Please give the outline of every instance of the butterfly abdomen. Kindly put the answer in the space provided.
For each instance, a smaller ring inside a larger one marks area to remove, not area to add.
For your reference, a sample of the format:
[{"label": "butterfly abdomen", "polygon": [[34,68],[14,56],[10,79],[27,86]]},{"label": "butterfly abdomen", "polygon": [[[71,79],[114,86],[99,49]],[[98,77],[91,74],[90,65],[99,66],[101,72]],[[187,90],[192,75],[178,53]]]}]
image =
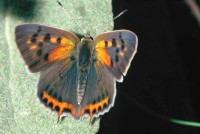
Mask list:
[{"label": "butterfly abdomen", "polygon": [[86,88],[87,84],[87,81],[89,73],[90,67],[92,60],[92,54],[93,48],[92,50],[93,43],[91,42],[93,42],[90,38],[84,37],[78,45],[78,60],[77,65],[78,71],[77,90],[77,101],[79,105],[80,105],[85,93]]}]

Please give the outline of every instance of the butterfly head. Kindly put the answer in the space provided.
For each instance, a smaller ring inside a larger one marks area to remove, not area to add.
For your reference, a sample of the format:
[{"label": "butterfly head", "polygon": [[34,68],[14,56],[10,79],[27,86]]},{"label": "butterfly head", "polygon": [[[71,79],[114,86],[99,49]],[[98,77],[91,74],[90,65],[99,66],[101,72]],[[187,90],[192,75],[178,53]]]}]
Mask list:
[{"label": "butterfly head", "polygon": [[94,49],[93,46],[94,48],[93,38],[91,37],[89,31],[81,40],[78,45],[78,53],[79,57],[78,55],[79,59],[78,61],[79,63],[79,67],[85,67],[83,68],[87,67],[86,68],[90,65],[92,57],[92,54]]},{"label": "butterfly head", "polygon": [[89,39],[93,40],[93,38],[88,30],[87,32],[82,39],[84,38],[85,39]]}]

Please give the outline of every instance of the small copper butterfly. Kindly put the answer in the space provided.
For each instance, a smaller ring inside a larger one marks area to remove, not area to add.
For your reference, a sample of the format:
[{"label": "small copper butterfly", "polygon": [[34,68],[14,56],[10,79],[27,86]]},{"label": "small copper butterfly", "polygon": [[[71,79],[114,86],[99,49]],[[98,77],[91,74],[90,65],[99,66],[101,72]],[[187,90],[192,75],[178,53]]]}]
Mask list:
[{"label": "small copper butterfly", "polygon": [[40,78],[37,87],[37,95],[40,101],[45,105],[58,113],[58,118],[59,120],[64,113],[68,113],[76,119],[82,117],[89,116],[91,120],[95,117],[98,117],[109,111],[109,110],[114,104],[116,93],[116,81],[121,82],[123,81],[123,77],[125,76],[137,49],[138,40],[136,34],[128,30],[119,30],[103,33],[99,35],[93,40],[89,33],[87,34],[80,39],[74,33],[55,28],[37,24],[24,24],[16,26],[15,31],[16,44],[26,64],[31,72],[35,73],[40,72]]}]

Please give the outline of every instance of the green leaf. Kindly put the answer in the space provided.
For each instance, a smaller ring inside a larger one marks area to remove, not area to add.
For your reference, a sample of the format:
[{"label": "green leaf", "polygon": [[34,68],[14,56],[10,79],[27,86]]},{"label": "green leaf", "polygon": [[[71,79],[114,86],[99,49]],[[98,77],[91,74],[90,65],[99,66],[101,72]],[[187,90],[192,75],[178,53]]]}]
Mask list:
[{"label": "green leaf", "polygon": [[[14,39],[14,29],[16,25],[24,23],[37,23],[83,34],[90,30],[91,35],[94,37],[99,34],[113,29],[112,10],[111,0],[94,1],[86,0],[60,0],[60,1],[66,9],[67,13],[53,0],[4,0],[0,0],[0,132],[8,134],[21,133],[28,133],[35,134],[46,133],[57,134],[55,133],[64,134],[64,133],[71,134],[92,134],[97,132],[99,128],[99,119],[92,126],[88,118],[80,120],[76,120],[68,116],[61,122],[57,124],[57,114],[45,108],[37,101],[36,92],[36,86],[39,78],[39,74],[31,74],[28,70],[17,49]],[[73,20],[78,23],[73,23]],[[85,32],[81,33],[81,31]]]},{"label": "green leaf", "polygon": [[175,119],[170,119],[170,121],[176,124],[188,126],[196,127],[200,127],[200,122],[196,122],[183,120]]}]

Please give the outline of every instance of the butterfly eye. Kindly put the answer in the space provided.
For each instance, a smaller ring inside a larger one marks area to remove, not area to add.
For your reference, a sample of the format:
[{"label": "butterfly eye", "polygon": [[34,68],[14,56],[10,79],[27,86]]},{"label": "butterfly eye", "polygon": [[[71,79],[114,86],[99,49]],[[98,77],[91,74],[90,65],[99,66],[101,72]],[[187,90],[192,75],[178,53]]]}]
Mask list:
[{"label": "butterfly eye", "polygon": [[90,36],[90,39],[93,40],[93,37]]}]

